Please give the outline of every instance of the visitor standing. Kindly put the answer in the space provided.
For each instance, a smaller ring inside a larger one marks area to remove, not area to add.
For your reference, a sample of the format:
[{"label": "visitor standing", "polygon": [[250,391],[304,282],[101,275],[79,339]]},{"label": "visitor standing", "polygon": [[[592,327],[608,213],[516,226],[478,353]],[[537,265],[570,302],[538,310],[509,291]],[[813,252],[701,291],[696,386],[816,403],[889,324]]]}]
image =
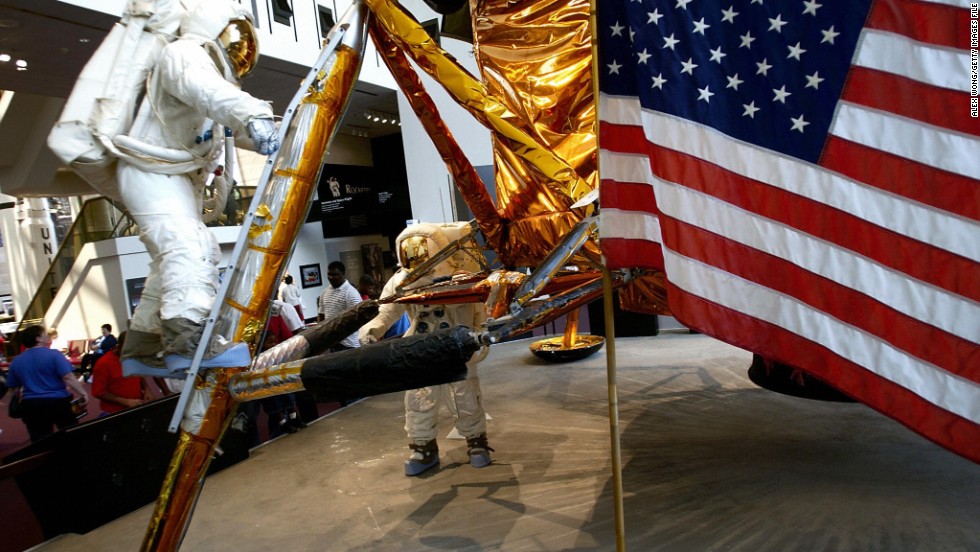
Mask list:
[{"label": "visitor standing", "polygon": [[89,396],[85,388],[74,375],[72,365],[62,353],[50,348],[51,339],[43,326],[31,326],[20,332],[20,342],[27,349],[12,360],[6,382],[13,393],[20,393],[22,406],[22,419],[27,428],[31,442],[35,442],[53,433],[55,425],[60,430],[78,424],[72,409],[72,396],[69,387],[80,396],[83,405],[87,404]]}]

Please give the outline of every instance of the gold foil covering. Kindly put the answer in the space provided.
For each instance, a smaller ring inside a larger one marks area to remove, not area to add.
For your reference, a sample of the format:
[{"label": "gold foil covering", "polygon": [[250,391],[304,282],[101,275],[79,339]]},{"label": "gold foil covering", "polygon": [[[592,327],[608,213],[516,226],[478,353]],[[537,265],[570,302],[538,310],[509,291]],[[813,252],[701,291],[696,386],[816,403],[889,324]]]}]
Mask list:
[{"label": "gold foil covering", "polygon": [[256,210],[253,221],[248,231],[249,240],[254,240],[264,233],[272,230],[272,225],[268,221],[271,215],[271,211],[267,205],[263,204]]},{"label": "gold foil covering", "polygon": [[304,360],[272,366],[264,370],[254,370],[237,375],[230,384],[231,392],[237,401],[250,401],[304,390],[300,376]]},{"label": "gold foil covering", "polygon": [[[594,168],[595,146],[592,134],[591,153],[583,153],[584,149],[570,147],[574,140],[556,139],[558,135],[566,131],[570,123],[552,124],[556,128],[540,129],[523,116],[529,110],[508,105],[471,76],[450,56],[438,46],[412,17],[388,0],[365,0],[377,18],[376,35],[383,31],[424,70],[440,82],[459,104],[494,132],[494,140],[507,147],[495,149],[497,173],[504,171],[521,176],[503,182],[498,178],[498,191],[502,185],[509,188],[502,207],[508,211],[503,218],[512,220],[525,216],[567,211],[571,205],[594,188],[596,177],[586,180],[547,144],[542,142],[541,137],[563,144],[575,160],[592,159],[587,165]],[[557,39],[563,48],[573,43],[583,57],[565,56],[558,59],[559,63],[580,67],[580,71],[553,71],[542,76],[526,73],[510,76],[535,81],[554,79],[553,90],[567,88],[589,97],[582,105],[592,102],[590,71],[591,57],[587,2],[581,22],[566,28],[563,32],[575,28],[583,34],[579,39],[572,40],[524,29],[522,43],[533,39],[547,45]],[[556,243],[521,229],[538,230],[532,225],[509,230],[506,247],[497,252],[511,264],[533,265],[550,251]],[[545,113],[556,116],[552,123],[564,117],[585,117],[591,122],[573,123],[570,127],[591,126],[594,121],[594,106],[579,114],[573,110],[558,109],[545,103],[539,105],[538,118]],[[527,4],[536,10],[546,10],[547,2],[522,2],[509,7],[512,12],[525,11]],[[578,12],[574,10],[566,14],[564,8],[551,6],[550,14],[561,14],[561,20],[574,21]],[[505,47],[518,50],[511,60],[517,68],[525,52],[511,44]],[[512,255],[507,248],[515,246],[523,241],[518,251],[530,251],[530,255]],[[581,99],[573,92],[571,96],[555,95],[557,103],[573,96],[578,107]],[[587,83],[579,88],[572,80],[583,78],[583,70]],[[538,69],[551,68],[550,64],[540,61]],[[576,221],[586,213],[584,208],[581,214],[572,215]],[[524,97],[523,101],[538,101]],[[550,17],[540,11],[542,18]],[[550,49],[552,55],[560,50]]]},{"label": "gold foil covering", "polygon": [[[474,20],[474,45],[483,81],[488,93],[507,108],[501,117],[525,130],[574,170],[590,191],[598,186],[595,108],[592,73],[592,50],[589,2],[585,0],[554,2],[546,0],[513,2],[505,0],[470,0]],[[497,202],[504,218],[512,221],[508,237],[513,257],[527,261],[539,260],[547,254],[574,223],[582,218],[583,212],[568,213],[571,204],[582,196],[578,194],[563,195],[550,192],[555,188],[550,176],[523,162],[512,143],[495,133],[494,147]],[[584,248],[594,255],[599,250],[592,241]]]},{"label": "gold foil covering", "polygon": [[250,345],[250,350],[254,353],[258,348],[258,343],[261,333],[265,326],[264,320],[260,320],[259,318],[253,318],[244,324],[244,329],[241,334],[242,341]]},{"label": "gold foil covering", "polygon": [[662,271],[652,271],[641,276],[632,278],[619,292],[619,299],[621,310],[647,314],[655,314],[667,316],[671,316],[667,299],[665,276]]},{"label": "gold foil covering", "polygon": [[177,550],[197,496],[209,465],[214,456],[214,447],[220,440],[228,426],[237,404],[231,397],[227,387],[230,380],[240,369],[210,370],[206,376],[199,375],[194,383],[196,390],[208,395],[207,409],[197,431],[193,433],[183,430],[179,434],[177,446],[169,466],[140,550],[145,551]]},{"label": "gold foil covering", "polygon": [[580,350],[596,349],[604,343],[604,339],[602,336],[590,335],[583,335],[578,337],[572,345],[566,345],[564,336],[548,338],[534,342],[528,347],[537,354],[544,353],[544,354]]},{"label": "gold foil covering", "polygon": [[570,348],[574,346],[578,340],[578,330],[579,310],[575,310],[568,313],[566,317],[566,326],[562,342],[562,346],[566,348]]},{"label": "gold foil covering", "polygon": [[487,317],[495,319],[503,316],[509,313],[509,308],[519,287],[528,278],[524,273],[502,270],[496,270],[487,277],[485,281],[478,285],[478,289],[488,289],[486,304]]},{"label": "gold foil covering", "polygon": [[306,137],[299,164],[292,168],[291,183],[277,220],[272,221],[272,235],[267,249],[283,252],[278,255],[266,255],[263,268],[252,289],[251,301],[246,312],[239,323],[235,341],[242,341],[244,331],[252,320],[257,320],[263,327],[267,319],[268,298],[272,296],[279,276],[279,269],[284,261],[285,253],[290,251],[304,221],[329,142],[342,115],[351,90],[356,82],[359,65],[359,52],[341,44],[336,51],[336,61],[322,80],[317,82],[323,87],[311,89],[301,103],[317,105],[317,110],[314,123]]}]

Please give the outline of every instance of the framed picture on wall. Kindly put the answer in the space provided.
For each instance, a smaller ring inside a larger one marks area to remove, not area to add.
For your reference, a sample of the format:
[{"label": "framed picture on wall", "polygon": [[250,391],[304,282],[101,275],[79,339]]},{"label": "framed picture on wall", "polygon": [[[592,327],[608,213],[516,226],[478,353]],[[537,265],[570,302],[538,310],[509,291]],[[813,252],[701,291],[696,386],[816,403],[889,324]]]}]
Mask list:
[{"label": "framed picture on wall", "polygon": [[370,275],[379,285],[379,290],[386,280],[384,270],[381,246],[378,244],[363,244],[361,248],[364,266],[364,273]]},{"label": "framed picture on wall", "polygon": [[322,278],[320,266],[317,262],[316,264],[305,265],[299,266],[302,288],[306,288],[322,286]]}]

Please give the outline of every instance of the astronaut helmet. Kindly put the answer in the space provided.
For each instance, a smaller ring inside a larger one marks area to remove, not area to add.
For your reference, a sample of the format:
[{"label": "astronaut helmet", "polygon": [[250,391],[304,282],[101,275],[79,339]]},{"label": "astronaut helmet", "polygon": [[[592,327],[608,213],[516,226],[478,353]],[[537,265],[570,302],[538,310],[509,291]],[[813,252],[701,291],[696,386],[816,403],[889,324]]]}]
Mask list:
[{"label": "astronaut helmet", "polygon": [[234,67],[239,78],[243,78],[251,72],[257,62],[259,55],[259,46],[254,27],[250,18],[231,21],[219,35],[218,40],[228,55]]},{"label": "astronaut helmet", "polygon": [[246,76],[253,69],[259,58],[259,44],[251,12],[238,3],[227,0],[202,0],[194,8],[187,11],[181,22],[181,36],[200,39],[206,41],[214,41],[222,47],[239,78]]},{"label": "astronaut helmet", "polygon": [[[407,270],[413,270],[444,248],[449,242],[443,230],[439,225],[430,223],[419,223],[408,226],[396,239],[397,254],[400,265]],[[452,274],[452,268],[448,266],[437,268],[435,276],[439,276]]]}]

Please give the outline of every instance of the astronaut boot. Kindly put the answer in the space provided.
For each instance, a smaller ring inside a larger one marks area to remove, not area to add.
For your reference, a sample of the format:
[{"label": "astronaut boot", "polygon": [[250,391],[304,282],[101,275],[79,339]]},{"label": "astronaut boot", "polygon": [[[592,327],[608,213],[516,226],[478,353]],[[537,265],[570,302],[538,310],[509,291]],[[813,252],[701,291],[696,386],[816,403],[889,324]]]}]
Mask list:
[{"label": "astronaut boot", "polygon": [[163,347],[160,334],[130,329],[127,333],[127,337],[121,355],[123,372],[124,376],[138,376],[145,375],[158,376],[167,371],[162,351]]},{"label": "astronaut boot", "polygon": [[495,452],[488,444],[486,433],[481,433],[479,436],[465,439],[467,442],[470,465],[476,468],[481,468],[485,467],[491,463],[490,452]]},{"label": "astronaut boot", "polygon": [[433,467],[439,463],[439,458],[437,442],[433,439],[421,445],[414,443],[410,443],[409,446],[413,451],[410,457],[404,462],[406,476],[415,476],[420,474]]},{"label": "astronaut boot", "polygon": [[[193,358],[203,335],[204,323],[195,322],[185,318],[162,319],[163,336],[166,344],[165,359],[167,368],[172,372],[186,371],[190,366]],[[199,368],[225,368],[250,366],[251,362],[249,347],[244,343],[230,343],[219,336],[211,341],[209,349],[205,353]]]}]

